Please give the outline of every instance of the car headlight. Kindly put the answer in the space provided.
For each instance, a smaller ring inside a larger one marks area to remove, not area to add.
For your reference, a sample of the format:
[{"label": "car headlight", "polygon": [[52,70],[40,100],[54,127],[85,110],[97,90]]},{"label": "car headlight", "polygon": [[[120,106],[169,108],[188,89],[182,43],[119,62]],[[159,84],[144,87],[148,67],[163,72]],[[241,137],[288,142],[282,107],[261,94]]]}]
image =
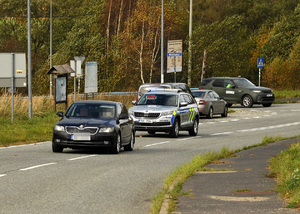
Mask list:
[{"label": "car headlight", "polygon": [[162,111],[161,116],[164,116],[173,115],[173,111],[165,111],[167,112],[163,112]]},{"label": "car headlight", "polygon": [[64,126],[56,125],[54,127],[55,132],[56,131],[65,131]]},{"label": "car headlight", "polygon": [[129,110],[128,113],[130,115],[134,115],[134,112],[131,110]]},{"label": "car headlight", "polygon": [[263,91],[259,90],[253,90],[254,93],[261,93]]},{"label": "car headlight", "polygon": [[110,133],[114,131],[114,127],[104,127],[99,129],[99,133]]}]

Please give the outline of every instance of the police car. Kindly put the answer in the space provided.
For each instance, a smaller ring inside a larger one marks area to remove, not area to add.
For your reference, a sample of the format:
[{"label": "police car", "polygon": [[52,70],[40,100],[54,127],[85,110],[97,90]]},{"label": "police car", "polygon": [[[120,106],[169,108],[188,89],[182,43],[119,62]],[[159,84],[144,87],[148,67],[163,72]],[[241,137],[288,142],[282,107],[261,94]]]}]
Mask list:
[{"label": "police car", "polygon": [[191,136],[196,136],[198,132],[199,114],[196,102],[190,93],[183,92],[179,89],[153,89],[148,92],[144,93],[138,102],[132,102],[136,105],[129,109],[129,113],[134,121],[134,126],[136,131],[148,131],[149,134],[154,134],[157,132],[164,132],[169,133],[170,137],[178,137],[180,130],[184,130],[188,131]]}]

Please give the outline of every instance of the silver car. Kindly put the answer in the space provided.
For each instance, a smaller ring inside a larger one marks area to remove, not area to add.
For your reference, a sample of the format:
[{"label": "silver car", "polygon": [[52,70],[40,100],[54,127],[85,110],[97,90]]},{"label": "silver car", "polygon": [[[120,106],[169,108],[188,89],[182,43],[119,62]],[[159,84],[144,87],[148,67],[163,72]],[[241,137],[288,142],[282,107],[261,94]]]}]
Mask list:
[{"label": "silver car", "polygon": [[212,118],[214,114],[215,115],[220,113],[222,117],[227,117],[228,111],[228,106],[227,102],[223,99],[219,97],[219,96],[215,91],[211,90],[192,90],[192,92],[197,102],[200,115],[204,115],[208,118]]},{"label": "silver car", "polygon": [[129,113],[134,121],[134,126],[136,131],[148,131],[149,134],[154,134],[157,132],[164,132],[168,133],[172,137],[178,137],[180,130],[184,130],[189,131],[190,136],[196,136],[198,132],[199,114],[196,102],[191,94],[172,89],[166,89],[164,90],[157,90],[157,92],[150,92],[143,94],[137,103],[133,103],[136,105],[129,109]]}]

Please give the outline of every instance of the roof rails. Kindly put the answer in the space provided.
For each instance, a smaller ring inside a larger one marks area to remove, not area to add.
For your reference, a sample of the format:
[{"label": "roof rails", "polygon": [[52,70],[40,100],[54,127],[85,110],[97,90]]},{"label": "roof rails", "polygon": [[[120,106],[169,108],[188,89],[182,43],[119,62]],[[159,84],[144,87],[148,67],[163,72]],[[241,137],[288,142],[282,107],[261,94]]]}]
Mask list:
[{"label": "roof rails", "polygon": [[149,87],[148,92],[173,92],[178,93],[184,91],[181,89],[177,89],[163,88],[150,88]]}]

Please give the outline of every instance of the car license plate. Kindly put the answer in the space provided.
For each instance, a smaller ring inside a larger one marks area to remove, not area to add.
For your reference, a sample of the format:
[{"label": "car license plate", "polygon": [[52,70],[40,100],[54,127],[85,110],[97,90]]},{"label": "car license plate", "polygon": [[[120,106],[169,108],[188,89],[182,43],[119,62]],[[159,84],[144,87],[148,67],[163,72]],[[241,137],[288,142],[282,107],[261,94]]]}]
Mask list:
[{"label": "car license plate", "polygon": [[144,120],[139,120],[140,123],[153,123],[153,121],[152,120],[148,120],[142,119]]},{"label": "car license plate", "polygon": [[268,94],[265,96],[270,97],[274,96],[272,95],[274,94]]},{"label": "car license plate", "polygon": [[71,139],[75,141],[90,141],[91,139],[90,134],[88,133],[78,133],[71,135]]}]

